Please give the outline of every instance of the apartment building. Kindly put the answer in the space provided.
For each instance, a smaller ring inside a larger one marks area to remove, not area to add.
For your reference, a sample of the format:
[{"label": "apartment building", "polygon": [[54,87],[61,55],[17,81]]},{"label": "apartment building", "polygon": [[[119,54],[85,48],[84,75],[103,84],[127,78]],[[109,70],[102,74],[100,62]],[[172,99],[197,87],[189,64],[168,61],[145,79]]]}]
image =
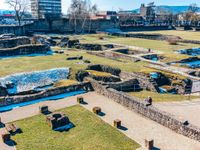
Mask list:
[{"label": "apartment building", "polygon": [[31,8],[32,14],[34,18],[41,19],[45,18],[46,15],[49,15],[53,17],[53,16],[57,16],[57,17],[61,16],[61,0],[31,0]]}]

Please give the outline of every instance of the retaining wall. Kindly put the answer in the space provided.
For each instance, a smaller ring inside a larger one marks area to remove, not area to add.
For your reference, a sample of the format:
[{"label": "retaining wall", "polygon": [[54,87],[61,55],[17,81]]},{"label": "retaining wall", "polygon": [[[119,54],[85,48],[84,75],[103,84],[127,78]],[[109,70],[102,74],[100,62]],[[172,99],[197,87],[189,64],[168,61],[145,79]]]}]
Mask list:
[{"label": "retaining wall", "polygon": [[0,57],[12,56],[19,55],[37,54],[46,54],[49,50],[50,52],[50,48],[49,47],[45,45],[40,44],[38,45],[21,45],[13,48],[1,49],[0,50]]},{"label": "retaining wall", "polygon": [[0,48],[10,48],[15,47],[20,45],[24,45],[31,44],[31,40],[27,37],[18,37],[16,38],[2,39],[0,39]]},{"label": "retaining wall", "polygon": [[101,57],[103,57],[111,59],[124,59],[132,61],[134,61],[134,62],[139,60],[139,59],[129,56],[125,54],[121,54],[116,52],[110,51],[105,51],[103,52],[86,52],[89,54]]},{"label": "retaining wall", "polygon": [[38,99],[61,94],[69,92],[76,91],[83,89],[86,90],[90,90],[90,84],[87,82],[83,83],[82,83],[69,86],[65,87],[54,88],[45,90],[41,92],[33,94],[21,95],[14,96],[2,97],[0,99],[0,106],[4,106],[18,103],[25,102],[33,100],[37,100]]},{"label": "retaining wall", "polygon": [[143,102],[137,98],[130,96],[125,93],[117,91],[113,89],[103,86],[93,79],[88,78],[85,80],[89,81],[96,92],[109,98],[120,104],[125,107],[129,109],[158,123],[176,132],[192,139],[196,140],[200,142],[200,128],[197,127],[191,124],[187,125],[184,125],[185,120],[181,120],[170,114],[160,110],[152,106],[149,106],[147,107],[144,102]]},{"label": "retaining wall", "polygon": [[199,44],[200,44],[200,41],[196,40],[179,40],[179,42],[186,43]]}]

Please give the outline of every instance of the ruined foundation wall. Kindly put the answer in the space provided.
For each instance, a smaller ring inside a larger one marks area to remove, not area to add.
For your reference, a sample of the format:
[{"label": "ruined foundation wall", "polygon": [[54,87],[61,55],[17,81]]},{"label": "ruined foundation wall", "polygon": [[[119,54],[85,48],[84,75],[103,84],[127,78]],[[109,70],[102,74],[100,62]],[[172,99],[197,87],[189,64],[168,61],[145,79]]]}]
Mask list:
[{"label": "ruined foundation wall", "polygon": [[46,54],[49,50],[50,52],[50,48],[48,46],[44,45],[40,45],[42,44],[38,45],[21,45],[13,48],[1,49],[0,50],[0,57],[10,56],[21,55],[36,54]]},{"label": "ruined foundation wall", "polygon": [[125,79],[129,79],[134,78],[138,80],[140,84],[140,86],[144,89],[149,90],[153,92],[157,92],[157,87],[150,82],[149,78],[146,77],[140,74],[134,73],[125,72],[121,72],[120,74],[120,78]]},{"label": "ruined foundation wall", "polygon": [[129,55],[121,54],[116,52],[108,51],[107,52],[105,51],[103,52],[86,52],[89,54],[101,57],[103,57],[111,59],[124,59],[132,61],[136,62],[134,61],[138,61],[138,59],[133,57],[127,56]]},{"label": "ruined foundation wall", "polygon": [[125,93],[116,91],[116,90],[103,86],[96,81],[89,78],[87,78],[87,81],[90,81],[92,86],[96,92],[109,98],[127,108],[135,112],[164,126],[172,130],[189,138],[196,140],[200,142],[200,129],[197,127],[191,124],[187,125],[184,125],[184,120],[181,120],[176,118],[172,115],[163,111],[160,110],[152,106],[148,106],[148,108],[142,101],[137,98],[130,96]]},{"label": "ruined foundation wall", "polygon": [[52,96],[53,96],[65,93],[70,92],[81,90],[83,89],[86,90],[90,88],[90,84],[86,82],[86,83],[77,84],[65,87],[54,88],[46,90],[43,91],[35,94],[19,95],[17,96],[3,97],[0,98],[0,106],[4,106],[18,103],[25,102],[33,100],[37,100],[38,99],[47,97]]},{"label": "ruined foundation wall", "polygon": [[19,37],[15,38],[3,39],[0,39],[0,48],[12,48],[20,45],[24,45],[31,44],[31,40],[27,37]]}]

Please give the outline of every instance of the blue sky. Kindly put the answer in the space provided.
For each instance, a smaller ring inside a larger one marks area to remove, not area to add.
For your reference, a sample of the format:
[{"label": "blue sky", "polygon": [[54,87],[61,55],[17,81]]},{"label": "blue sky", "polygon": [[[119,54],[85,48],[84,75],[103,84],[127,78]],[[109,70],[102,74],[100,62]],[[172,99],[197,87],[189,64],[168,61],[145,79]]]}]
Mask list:
[{"label": "blue sky", "polygon": [[[90,1],[94,4],[97,4],[99,9],[102,10],[116,10],[123,9],[123,10],[139,8],[140,4],[143,3],[148,3],[154,1],[156,5],[177,5],[175,6],[184,5],[188,5],[192,3],[197,3],[200,7],[200,0],[92,0]],[[62,0],[63,8],[62,8],[64,13],[68,12],[67,11],[68,6],[69,7],[71,0]],[[9,7],[5,4],[4,0],[0,0],[0,9],[8,9]]]}]

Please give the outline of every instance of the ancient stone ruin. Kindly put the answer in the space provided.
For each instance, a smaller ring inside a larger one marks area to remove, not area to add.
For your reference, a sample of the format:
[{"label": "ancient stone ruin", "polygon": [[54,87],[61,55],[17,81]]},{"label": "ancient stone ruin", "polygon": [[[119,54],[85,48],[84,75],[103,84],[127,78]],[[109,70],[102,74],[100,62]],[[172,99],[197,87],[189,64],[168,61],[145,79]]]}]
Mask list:
[{"label": "ancient stone ruin", "polygon": [[44,43],[34,43],[32,39],[28,37],[16,37],[12,38],[0,39],[0,57],[4,58],[5,57],[15,56],[24,55],[30,55],[43,54],[48,55],[52,53],[50,48],[48,44]]},{"label": "ancient stone ruin", "polygon": [[63,47],[73,48],[85,50],[92,51],[101,51],[114,48],[115,46],[112,44],[101,44],[85,43],[81,43],[78,39],[67,37],[63,37],[60,41],[59,43],[58,41],[58,46]]},{"label": "ancient stone ruin", "polygon": [[2,39],[0,39],[0,49],[9,48],[18,47],[16,46],[25,45],[31,44],[31,42],[30,38],[26,37],[15,37],[17,38]]},{"label": "ancient stone ruin", "polygon": [[119,75],[121,71],[120,69],[104,65],[96,64],[98,65],[89,65],[86,70],[82,70],[78,71],[76,75],[76,79],[79,81],[83,81],[83,80],[85,77],[89,76],[96,80],[106,82],[119,82],[121,81],[119,77]]},{"label": "ancient stone ruin", "polygon": [[69,119],[65,114],[61,113],[54,113],[49,115],[48,115],[46,119],[46,120],[48,124],[51,128],[53,130],[60,127],[64,126],[70,123]]}]

